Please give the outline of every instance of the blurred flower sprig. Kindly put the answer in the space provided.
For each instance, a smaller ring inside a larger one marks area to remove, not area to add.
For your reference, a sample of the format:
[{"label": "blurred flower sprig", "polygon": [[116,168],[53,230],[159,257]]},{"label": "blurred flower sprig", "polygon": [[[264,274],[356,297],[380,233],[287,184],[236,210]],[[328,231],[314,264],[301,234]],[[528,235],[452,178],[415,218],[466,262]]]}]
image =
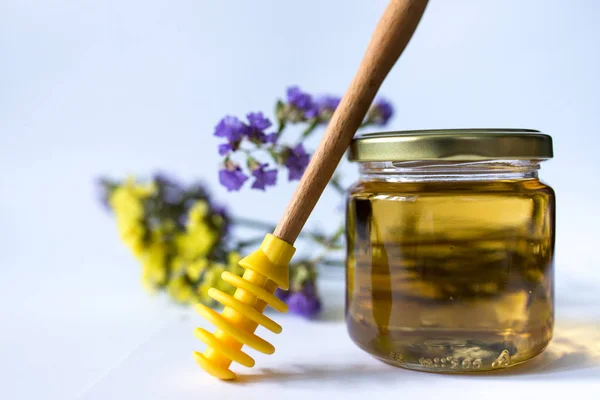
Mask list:
[{"label": "blurred flower sprig", "polygon": [[[240,276],[244,271],[238,264],[248,246],[258,246],[266,231],[273,231],[274,225],[244,217],[233,218],[225,207],[216,202],[206,186],[200,182],[187,185],[164,173],[158,173],[144,181],[132,177],[122,180],[100,179],[101,202],[114,214],[120,238],[142,265],[141,281],[150,292],[165,291],[176,302],[184,304],[202,303],[211,306],[217,305],[208,295],[208,289],[215,287],[231,295],[236,289],[219,278],[221,273],[226,270]],[[286,171],[288,181],[300,180],[312,156],[305,146],[305,141],[319,128],[326,126],[340,102],[340,97],[331,95],[312,96],[295,85],[287,89],[285,100],[277,100],[274,113],[277,121],[277,129],[272,131],[273,123],[261,112],[249,112],[244,122],[234,116],[226,116],[219,121],[213,135],[226,140],[216,148],[223,158],[218,173],[219,182],[230,192],[240,190],[248,180],[252,179],[251,188],[263,191],[277,184],[278,175]],[[322,303],[317,286],[317,266],[322,265],[343,265],[343,261],[330,257],[331,253],[344,247],[343,239],[344,227],[340,217],[339,227],[332,233],[310,232],[305,229],[300,236],[319,248],[312,252],[315,256],[296,259],[290,265],[290,287],[288,291],[277,290],[277,295],[287,303],[291,313],[313,319],[321,311]],[[370,108],[361,127],[386,125],[394,113],[392,105],[384,99],[377,99]],[[234,236],[231,229],[239,225],[261,231],[257,237],[243,240]],[[339,194],[346,193],[338,175],[334,175],[329,185]],[[292,125],[298,128],[295,140],[287,132]]]},{"label": "blurred flower sprig", "polygon": [[[273,230],[269,224],[246,218],[232,219],[226,208],[216,202],[203,183],[194,183],[187,186],[160,172],[144,182],[131,177],[121,181],[104,178],[99,180],[101,202],[114,214],[120,238],[142,266],[141,279],[142,285],[152,293],[164,291],[177,303],[186,304],[202,303],[214,307],[216,302],[208,296],[208,291],[212,286],[232,295],[236,289],[220,278],[222,271],[228,271],[241,277],[244,271],[238,264],[246,247],[256,245],[263,235],[265,229]],[[316,275],[311,265],[298,261],[290,265],[291,287],[289,295],[299,292],[295,297],[314,304],[309,314],[305,304],[298,301],[296,306],[290,305],[290,312],[306,317],[314,317],[320,308],[320,301],[315,292],[307,291]],[[260,235],[256,239],[240,240],[232,234],[232,226],[243,226],[260,230]],[[317,242],[321,240],[321,235],[305,233],[303,237],[308,237]]]},{"label": "blurred flower sprig", "polygon": [[238,249],[228,243],[227,239],[230,230],[231,220],[225,208],[214,202],[205,186],[199,182],[186,187],[176,180],[162,173],[154,175],[148,182],[140,182],[132,178],[121,181],[114,181],[107,179],[100,179],[102,201],[114,214],[121,239],[142,265],[141,283],[152,292],[162,289],[166,290],[179,303],[210,303],[207,293],[210,284],[218,283],[218,271],[228,270],[239,275],[242,271],[237,264],[241,256]]}]

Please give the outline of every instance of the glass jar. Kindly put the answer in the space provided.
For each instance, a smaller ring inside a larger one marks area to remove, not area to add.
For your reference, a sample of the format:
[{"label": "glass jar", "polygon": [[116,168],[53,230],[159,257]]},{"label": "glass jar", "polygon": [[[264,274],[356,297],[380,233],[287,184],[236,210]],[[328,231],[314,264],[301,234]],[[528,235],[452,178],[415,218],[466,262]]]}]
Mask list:
[{"label": "glass jar", "polygon": [[407,368],[432,372],[469,372],[494,370],[519,364],[541,353],[552,338],[554,321],[554,295],[553,275],[555,224],[555,199],[553,189],[538,180],[539,163],[553,156],[551,137],[529,130],[487,130],[416,131],[367,134],[355,138],[351,146],[349,159],[360,163],[360,180],[349,190],[347,205],[346,321],[350,336],[359,347],[386,363]]}]

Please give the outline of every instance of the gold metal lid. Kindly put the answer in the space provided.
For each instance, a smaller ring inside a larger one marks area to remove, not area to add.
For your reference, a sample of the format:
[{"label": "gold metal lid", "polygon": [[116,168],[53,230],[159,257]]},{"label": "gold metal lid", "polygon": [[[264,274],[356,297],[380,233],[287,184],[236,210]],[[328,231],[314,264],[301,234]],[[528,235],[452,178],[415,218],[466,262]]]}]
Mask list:
[{"label": "gold metal lid", "polygon": [[492,160],[503,159],[507,160],[530,159],[540,160],[553,158],[552,138],[535,130],[521,129],[450,129],[448,130],[422,130],[370,133],[357,136],[351,143],[349,155],[349,160],[362,162],[373,161],[409,161],[432,160]]}]

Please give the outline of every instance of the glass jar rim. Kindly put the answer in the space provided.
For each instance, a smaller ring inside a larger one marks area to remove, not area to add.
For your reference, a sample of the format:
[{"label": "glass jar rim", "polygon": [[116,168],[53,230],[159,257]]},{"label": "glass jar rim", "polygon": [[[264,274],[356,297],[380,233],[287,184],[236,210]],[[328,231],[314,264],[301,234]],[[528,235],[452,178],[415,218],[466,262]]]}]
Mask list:
[{"label": "glass jar rim", "polygon": [[419,130],[378,132],[363,134],[355,137],[351,143],[348,157],[350,161],[364,162],[375,161],[418,161],[437,160],[460,161],[505,159],[520,160],[543,160],[553,158],[553,146],[551,137],[536,130],[528,129],[438,129],[436,130]]}]

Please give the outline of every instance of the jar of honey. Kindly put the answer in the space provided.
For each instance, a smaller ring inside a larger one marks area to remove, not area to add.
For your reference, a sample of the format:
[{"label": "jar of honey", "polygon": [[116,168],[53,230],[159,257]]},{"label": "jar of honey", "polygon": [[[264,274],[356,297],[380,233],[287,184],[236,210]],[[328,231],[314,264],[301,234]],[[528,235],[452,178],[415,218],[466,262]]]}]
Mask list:
[{"label": "jar of honey", "polygon": [[554,286],[555,198],[553,189],[538,179],[538,171],[542,162],[553,157],[552,138],[534,130],[470,129],[373,133],[356,137],[351,144],[349,158],[360,165],[360,179],[349,189],[347,203],[346,323],[350,336],[360,348],[387,363],[406,368],[434,372],[458,373],[494,370],[513,366],[533,358],[545,349],[552,337],[554,322]]}]

